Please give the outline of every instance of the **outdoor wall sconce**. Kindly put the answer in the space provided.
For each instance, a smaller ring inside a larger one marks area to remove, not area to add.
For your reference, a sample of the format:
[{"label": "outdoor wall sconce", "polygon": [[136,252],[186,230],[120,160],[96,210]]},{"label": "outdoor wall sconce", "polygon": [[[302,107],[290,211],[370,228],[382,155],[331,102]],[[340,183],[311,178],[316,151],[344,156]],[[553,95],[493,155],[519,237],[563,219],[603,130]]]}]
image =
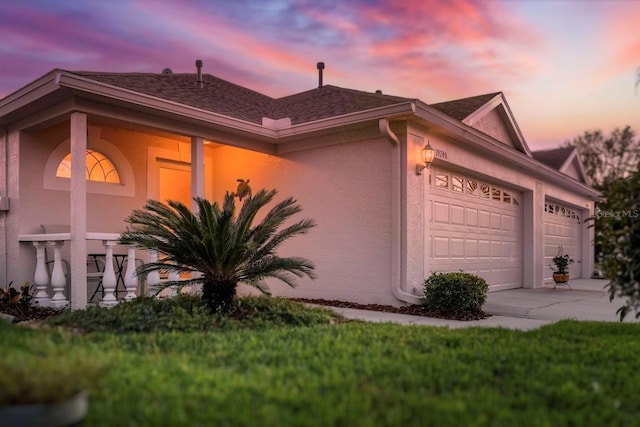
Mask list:
[{"label": "outdoor wall sconce", "polygon": [[435,149],[431,146],[429,140],[427,144],[422,150],[422,155],[424,164],[416,164],[416,171],[417,175],[422,175],[424,168],[429,169],[432,162],[435,156]]}]

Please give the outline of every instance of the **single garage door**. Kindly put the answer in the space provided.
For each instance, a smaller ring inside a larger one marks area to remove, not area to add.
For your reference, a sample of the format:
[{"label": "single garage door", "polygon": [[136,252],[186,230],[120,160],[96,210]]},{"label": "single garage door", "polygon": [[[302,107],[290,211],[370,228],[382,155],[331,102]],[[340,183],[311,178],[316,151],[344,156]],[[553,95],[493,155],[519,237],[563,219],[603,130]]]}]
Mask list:
[{"label": "single garage door", "polygon": [[431,272],[463,271],[479,275],[484,278],[493,290],[522,287],[522,196],[521,192],[488,182],[468,177],[458,173],[441,170],[433,170],[430,183],[429,208],[430,212],[429,249],[430,268]]},{"label": "single garage door", "polygon": [[558,254],[559,248],[561,245],[564,254],[567,254],[576,261],[570,267],[570,271],[571,279],[580,278],[581,274],[582,250],[582,228],[584,225],[579,213],[568,206],[552,202],[545,203],[544,227],[544,254],[545,268],[544,279],[545,283],[553,282],[552,275],[553,271],[549,266],[552,262],[552,258]]}]

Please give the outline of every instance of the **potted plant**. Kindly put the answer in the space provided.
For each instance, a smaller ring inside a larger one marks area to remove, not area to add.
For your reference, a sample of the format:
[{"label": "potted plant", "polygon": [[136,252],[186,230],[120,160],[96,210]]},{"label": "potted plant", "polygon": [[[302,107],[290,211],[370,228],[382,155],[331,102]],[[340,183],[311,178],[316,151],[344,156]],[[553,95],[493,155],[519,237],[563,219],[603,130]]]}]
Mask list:
[{"label": "potted plant", "polygon": [[573,264],[574,260],[567,254],[564,254],[562,246],[558,246],[558,253],[552,260],[552,264],[548,266],[553,270],[553,279],[556,285],[562,285],[567,284],[570,278],[569,269],[569,265]]}]

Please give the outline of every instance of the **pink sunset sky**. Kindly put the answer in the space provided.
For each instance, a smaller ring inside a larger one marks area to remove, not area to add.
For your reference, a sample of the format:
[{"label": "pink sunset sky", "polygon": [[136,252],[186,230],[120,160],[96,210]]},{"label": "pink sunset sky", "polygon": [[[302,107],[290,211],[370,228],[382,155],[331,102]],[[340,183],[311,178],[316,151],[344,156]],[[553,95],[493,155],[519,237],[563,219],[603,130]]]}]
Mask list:
[{"label": "pink sunset sky", "polygon": [[195,72],[195,59],[203,59],[205,72],[277,98],[317,86],[316,62],[325,61],[324,84],[421,99],[429,104],[502,90],[531,149],[553,148],[587,130],[601,129],[607,134],[616,127],[630,126],[640,134],[640,86],[636,89],[640,64],[640,0],[275,0],[86,0],[4,0],[0,9],[0,97],[4,97],[53,69],[128,72],[159,72],[168,66],[175,72]]}]

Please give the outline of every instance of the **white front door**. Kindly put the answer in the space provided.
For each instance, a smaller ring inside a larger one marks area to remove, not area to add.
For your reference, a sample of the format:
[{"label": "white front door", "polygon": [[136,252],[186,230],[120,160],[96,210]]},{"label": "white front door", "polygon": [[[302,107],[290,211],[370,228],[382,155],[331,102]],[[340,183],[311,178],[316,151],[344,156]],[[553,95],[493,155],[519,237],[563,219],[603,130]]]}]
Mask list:
[{"label": "white front door", "polygon": [[431,272],[462,271],[478,275],[484,278],[493,290],[521,287],[523,274],[522,265],[522,192],[446,170],[434,170],[432,174],[429,198],[429,267]]},{"label": "white front door", "polygon": [[[191,192],[191,162],[190,155],[186,156],[180,153],[188,150],[174,151],[149,146],[148,153],[147,194],[147,198],[158,200],[166,204],[166,199],[176,200],[181,202],[188,206],[191,206],[192,193]],[[205,168],[204,181],[205,197],[210,200],[213,200],[213,159],[209,156],[204,156]]]}]

